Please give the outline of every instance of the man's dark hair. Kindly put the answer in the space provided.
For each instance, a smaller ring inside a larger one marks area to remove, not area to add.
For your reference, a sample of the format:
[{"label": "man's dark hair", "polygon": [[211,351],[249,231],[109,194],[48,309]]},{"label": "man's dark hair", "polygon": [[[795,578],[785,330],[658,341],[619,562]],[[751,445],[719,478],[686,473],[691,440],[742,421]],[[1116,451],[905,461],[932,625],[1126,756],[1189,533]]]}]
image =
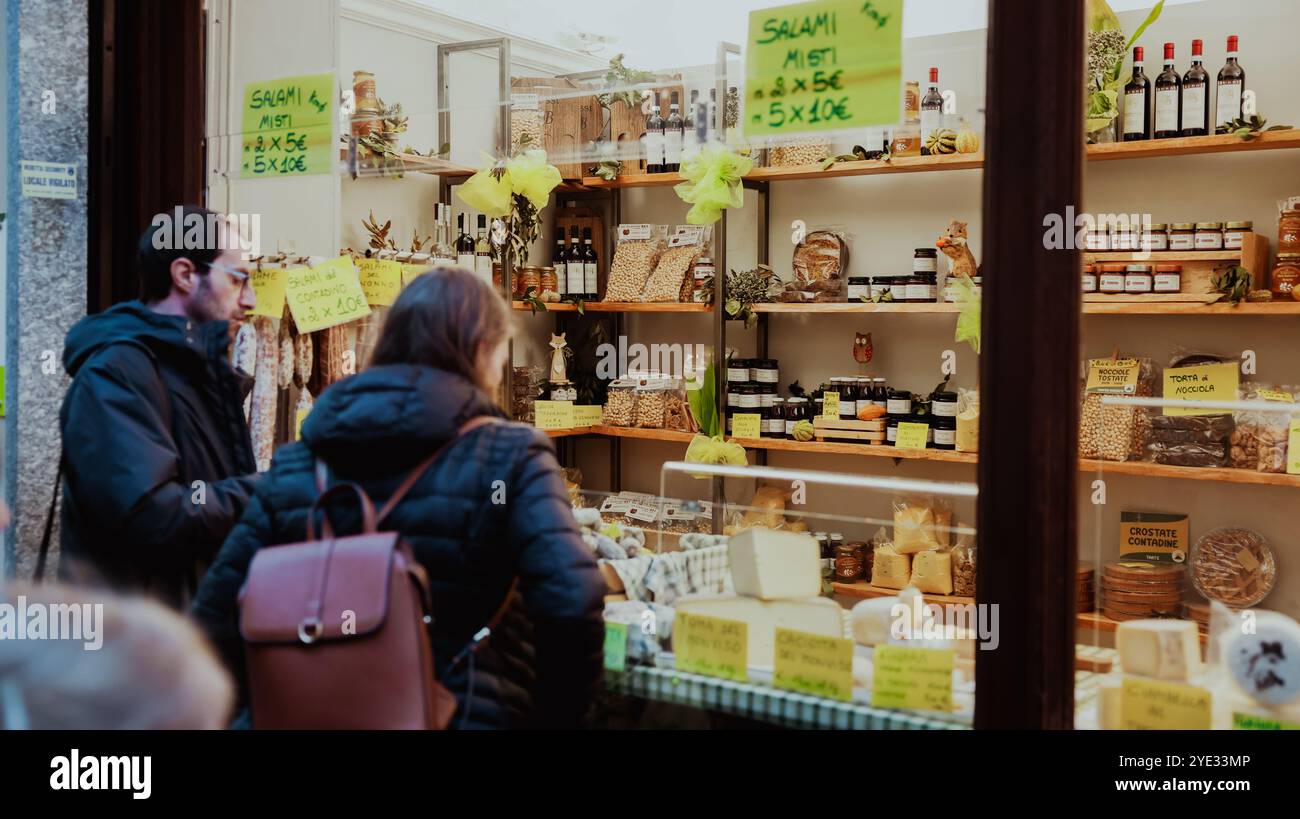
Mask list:
[{"label": "man's dark hair", "polygon": [[[141,282],[141,299],[148,303],[160,301],[170,294],[172,287],[170,268],[175,259],[188,258],[205,275],[208,271],[207,265],[215,261],[223,250],[221,236],[209,232],[207,226],[221,220],[220,215],[201,206],[187,205],[179,208],[179,221],[176,209],[154,217],[139,239],[138,246],[138,259]],[[192,213],[200,218],[203,224],[202,241],[191,247],[184,241],[186,224],[192,222]]]}]

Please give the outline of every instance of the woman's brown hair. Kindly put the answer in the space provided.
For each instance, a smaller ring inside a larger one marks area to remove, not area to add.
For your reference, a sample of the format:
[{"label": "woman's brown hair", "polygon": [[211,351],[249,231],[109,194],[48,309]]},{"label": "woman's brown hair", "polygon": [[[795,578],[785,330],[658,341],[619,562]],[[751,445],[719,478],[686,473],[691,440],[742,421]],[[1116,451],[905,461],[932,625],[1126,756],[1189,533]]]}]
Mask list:
[{"label": "woman's brown hair", "polygon": [[502,298],[485,282],[473,274],[457,268],[435,268],[417,277],[402,291],[390,310],[371,359],[371,365],[410,364],[429,366],[460,375],[483,388],[479,372],[479,356],[495,347],[511,333],[510,315]]}]

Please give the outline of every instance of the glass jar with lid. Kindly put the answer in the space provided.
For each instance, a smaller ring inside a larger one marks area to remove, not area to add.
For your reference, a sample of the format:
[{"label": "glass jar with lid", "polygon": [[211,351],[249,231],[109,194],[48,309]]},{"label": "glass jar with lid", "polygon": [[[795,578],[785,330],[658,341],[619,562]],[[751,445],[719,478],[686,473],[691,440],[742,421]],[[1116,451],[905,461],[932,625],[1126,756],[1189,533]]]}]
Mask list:
[{"label": "glass jar with lid", "polygon": [[1082,277],[1082,291],[1085,293],[1095,293],[1098,289],[1098,284],[1095,264],[1089,263],[1084,266],[1084,271]]},{"label": "glass jar with lid", "polygon": [[1153,289],[1153,279],[1151,266],[1147,264],[1135,263],[1126,266],[1124,293],[1134,294],[1150,294]]},{"label": "glass jar with lid", "polygon": [[1181,293],[1181,264],[1163,263],[1154,265],[1153,286],[1153,293]]},{"label": "glass jar with lid", "polygon": [[558,293],[558,287],[555,267],[551,266],[541,266],[539,269],[539,283],[540,293]]},{"label": "glass jar with lid", "polygon": [[1277,254],[1291,254],[1300,253],[1300,210],[1284,210],[1279,218]]},{"label": "glass jar with lid", "polygon": [[887,409],[888,394],[887,379],[883,377],[876,377],[872,379],[873,384],[872,403],[877,406]]},{"label": "glass jar with lid", "polygon": [[786,437],[785,423],[786,417],[784,397],[775,396],[768,414],[768,422],[765,437],[781,439]]},{"label": "glass jar with lid", "polygon": [[907,287],[907,302],[912,303],[937,303],[937,274],[933,272],[914,273],[909,280]]},{"label": "glass jar with lid", "polygon": [[927,248],[918,248],[914,250],[913,269],[913,273],[926,273],[937,274],[937,249],[933,247]]},{"label": "glass jar with lid", "polygon": [[1287,298],[1295,300],[1297,292],[1300,288],[1300,253],[1279,253],[1272,271],[1270,289],[1275,298]]},{"label": "glass jar with lid", "polygon": [[779,383],[779,369],[777,360],[768,358],[750,359],[751,380],[756,383],[767,385],[775,385]]},{"label": "glass jar with lid", "polygon": [[871,300],[877,302],[883,300],[884,296],[891,291],[892,282],[895,278],[893,274],[874,274],[870,280],[870,294]]},{"label": "glass jar with lid", "polygon": [[913,395],[910,391],[890,388],[888,392],[887,404],[886,409],[889,416],[906,420],[912,415]]},{"label": "glass jar with lid", "polygon": [[1111,248],[1111,242],[1109,233],[1105,229],[1098,227],[1092,227],[1087,229],[1085,236],[1085,250],[1090,251],[1109,251]]},{"label": "glass jar with lid", "polygon": [[1169,249],[1168,225],[1164,223],[1154,223],[1142,231],[1140,243],[1140,249],[1144,251],[1164,251]]},{"label": "glass jar with lid", "polygon": [[1197,251],[1211,250],[1222,250],[1224,245],[1223,224],[1219,222],[1203,222],[1195,224],[1194,247]]},{"label": "glass jar with lid", "polygon": [[755,412],[759,407],[758,387],[750,385],[743,385],[738,388],[738,393],[739,403],[736,409],[740,412]]},{"label": "glass jar with lid", "polygon": [[785,403],[784,415],[785,433],[785,438],[794,438],[794,426],[801,421],[810,420],[810,411],[808,399],[803,397],[791,397]]},{"label": "glass jar with lid", "polygon": [[750,382],[750,361],[746,359],[731,358],[727,362],[726,374],[728,384],[744,384]]},{"label": "glass jar with lid", "polygon": [[835,547],[834,570],[835,581],[847,583],[853,582],[862,578],[862,558],[858,543],[845,543],[841,542]]},{"label": "glass jar with lid", "polygon": [[848,302],[860,302],[864,300],[870,301],[872,290],[870,277],[862,276],[853,276],[848,278],[846,298]]},{"label": "glass jar with lid", "polygon": [[869,377],[857,377],[858,394],[859,394],[857,406],[858,413],[872,405],[874,396],[873,379]]},{"label": "glass jar with lid", "polygon": [[930,445],[937,449],[955,450],[956,436],[956,417],[943,416],[936,413],[930,420]]},{"label": "glass jar with lid", "polygon": [[1126,265],[1122,263],[1102,263],[1099,267],[1099,291],[1104,294],[1116,294],[1125,292],[1125,283]]},{"label": "glass jar with lid", "polygon": [[1195,249],[1195,223],[1171,223],[1168,237],[1168,249],[1172,251],[1189,251]]},{"label": "glass jar with lid", "polygon": [[755,387],[758,396],[758,400],[760,408],[772,408],[776,395],[777,387],[773,384],[760,384]]},{"label": "glass jar with lid", "polygon": [[838,381],[839,401],[839,414],[841,419],[850,420],[856,417],[858,394],[856,378],[841,377],[832,381]]},{"label": "glass jar with lid", "polygon": [[1246,235],[1253,232],[1253,221],[1232,221],[1225,223],[1223,237],[1223,249],[1242,249]]},{"label": "glass jar with lid", "polygon": [[[540,292],[540,268],[535,266],[526,266],[521,268],[519,274],[515,279],[515,294],[517,298],[522,299],[530,295],[538,296]],[[529,291],[531,287],[531,295]]]},{"label": "glass jar with lid", "polygon": [[1139,242],[1139,227],[1125,220],[1112,225],[1111,236],[1111,249],[1115,251],[1129,251],[1137,249]]},{"label": "glass jar with lid", "polygon": [[889,277],[889,292],[891,301],[897,303],[907,302],[908,297],[908,283],[912,277],[899,274]]},{"label": "glass jar with lid", "polygon": [[941,390],[932,394],[931,401],[931,417],[936,418],[945,417],[955,419],[957,415],[958,395],[955,391]]}]

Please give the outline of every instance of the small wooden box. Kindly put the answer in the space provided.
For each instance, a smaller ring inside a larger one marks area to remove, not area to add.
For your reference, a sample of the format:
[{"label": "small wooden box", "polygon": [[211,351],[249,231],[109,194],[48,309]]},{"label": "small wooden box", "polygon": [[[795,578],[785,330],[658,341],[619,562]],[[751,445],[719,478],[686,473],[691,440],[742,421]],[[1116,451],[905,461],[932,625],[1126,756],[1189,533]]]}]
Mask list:
[{"label": "small wooden box", "polygon": [[[562,230],[566,240],[566,249],[571,227],[578,227],[580,237],[584,229],[591,229],[592,244],[598,257],[597,268],[602,278],[608,269],[605,246],[605,236],[603,219],[599,212],[591,208],[573,207],[555,208],[554,230],[557,238]],[[554,237],[551,245],[554,247]]]},{"label": "small wooden box", "polygon": [[[580,179],[585,174],[591,159],[582,156],[586,146],[600,137],[603,131],[604,112],[595,96],[590,94],[568,95],[587,89],[572,80],[561,78],[532,78],[518,77],[511,80],[511,94],[538,94],[542,117],[543,145],[537,146],[545,149],[551,162],[556,166],[564,179]],[[525,116],[526,112],[521,111],[511,116]]]},{"label": "small wooden box", "polygon": [[814,430],[865,432],[878,432],[883,434],[886,428],[886,420],[882,418],[865,421],[849,419],[838,419],[821,416],[814,418]]}]

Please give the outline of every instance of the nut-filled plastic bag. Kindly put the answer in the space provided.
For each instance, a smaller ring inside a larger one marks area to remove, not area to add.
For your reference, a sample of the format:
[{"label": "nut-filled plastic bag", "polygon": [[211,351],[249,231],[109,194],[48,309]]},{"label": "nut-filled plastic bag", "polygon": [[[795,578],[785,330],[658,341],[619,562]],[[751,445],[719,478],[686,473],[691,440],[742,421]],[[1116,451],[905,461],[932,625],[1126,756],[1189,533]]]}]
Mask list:
[{"label": "nut-filled plastic bag", "polygon": [[953,594],[960,596],[976,597],[976,574],[977,548],[975,542],[968,542],[963,539],[953,549],[953,560],[952,564],[953,580]]},{"label": "nut-filled plastic bag", "polygon": [[656,266],[665,246],[668,230],[668,225],[632,224],[621,224],[615,230],[615,249],[609,272],[605,300],[607,302],[636,302],[640,300],[648,280]]},{"label": "nut-filled plastic bag", "polygon": [[1141,458],[1151,426],[1150,411],[1143,407],[1103,404],[1103,398],[1108,395],[1143,397],[1154,397],[1160,388],[1161,369],[1152,359],[1116,357],[1086,361],[1082,367],[1085,376],[1080,421],[1080,458],[1122,461]]},{"label": "nut-filled plastic bag", "polygon": [[[1275,412],[1248,410],[1234,413],[1236,428],[1230,437],[1229,465],[1236,468],[1253,469],[1261,472],[1286,473],[1290,424],[1292,415],[1288,409]],[[1250,401],[1293,403],[1300,392],[1300,387],[1249,383],[1242,385],[1242,399]]]},{"label": "nut-filled plastic bag", "polygon": [[636,398],[635,426],[642,428],[648,428],[659,429],[663,427],[666,407],[666,380],[662,378],[647,378],[640,380],[636,388]]},{"label": "nut-filled plastic bag", "polygon": [[602,411],[602,420],[604,424],[609,426],[630,427],[635,426],[636,420],[636,394],[637,380],[624,378],[611,382],[607,390],[607,399]]}]

